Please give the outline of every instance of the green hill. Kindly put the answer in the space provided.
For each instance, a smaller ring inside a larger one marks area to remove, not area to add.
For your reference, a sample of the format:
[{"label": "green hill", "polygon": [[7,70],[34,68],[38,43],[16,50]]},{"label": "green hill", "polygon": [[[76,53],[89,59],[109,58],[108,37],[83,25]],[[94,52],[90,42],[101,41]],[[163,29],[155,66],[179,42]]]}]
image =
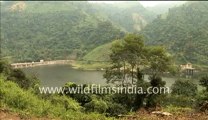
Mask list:
[{"label": "green hill", "polygon": [[103,19],[95,14],[94,14],[87,10],[92,6],[86,2],[57,2],[59,3],[53,2],[23,2],[19,3],[13,2],[8,4],[4,3],[2,6],[1,19],[1,37],[2,43],[1,47],[3,56],[11,56],[14,61],[37,61],[41,59],[49,60],[52,59],[75,59],[86,54],[90,50],[98,46],[106,43],[111,41],[116,38],[123,36],[124,32],[123,32],[117,28],[108,20]]},{"label": "green hill", "polygon": [[111,48],[112,43],[108,43],[103,45],[102,45],[98,47],[97,47],[91,51],[83,57],[83,60],[90,61],[108,61],[111,59],[109,58],[111,53],[110,47]]},{"label": "green hill", "polygon": [[142,32],[146,37],[147,41],[145,41],[149,44],[154,45],[163,45],[167,47],[175,56],[176,59],[181,63],[190,62],[196,64],[200,64],[207,65],[208,61],[208,27],[208,12],[207,10],[208,6],[208,2],[203,1],[205,2],[188,2],[185,4],[181,6],[169,9],[169,10],[168,14],[159,15],[157,19],[154,20],[151,24],[147,25],[143,31]]},{"label": "green hill", "polygon": [[1,40],[2,56],[4,57],[8,56],[12,58],[13,62],[34,61],[38,61],[41,59],[47,60],[64,59],[75,59],[80,58],[96,47],[112,41],[113,40],[124,36],[124,31],[129,32],[137,30],[141,30],[147,23],[153,19],[152,13],[148,11],[142,6],[139,3],[134,5],[135,4],[130,3],[123,5],[118,4],[114,5],[102,4],[95,4],[82,1],[83,2],[51,2],[37,1],[18,2],[12,1],[14,2],[3,2],[1,5]]}]

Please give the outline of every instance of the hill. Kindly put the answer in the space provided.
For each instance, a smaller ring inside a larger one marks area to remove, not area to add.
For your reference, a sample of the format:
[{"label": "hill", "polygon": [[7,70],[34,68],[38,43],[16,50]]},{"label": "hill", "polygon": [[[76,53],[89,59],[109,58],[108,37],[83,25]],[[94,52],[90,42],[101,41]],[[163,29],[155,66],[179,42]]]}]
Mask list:
[{"label": "hill", "polygon": [[187,3],[181,6],[169,9],[169,10],[168,14],[159,15],[153,22],[146,26],[144,30],[141,33],[145,35],[147,40],[146,42],[149,44],[154,45],[163,45],[167,47],[175,56],[176,59],[181,63],[190,62],[196,64],[200,64],[207,65],[208,61],[208,31],[208,11],[206,10],[208,7],[208,2],[187,2]]},{"label": "hill", "polygon": [[166,3],[162,3],[151,7],[147,7],[145,8],[152,12],[158,15],[160,14],[164,14],[168,12],[170,8],[176,7],[181,5],[185,3],[187,1],[182,1],[178,2],[180,1],[174,1],[176,2]]},{"label": "hill", "polygon": [[137,32],[144,28],[146,25],[154,19],[156,18],[156,14],[155,14],[151,11],[145,8],[137,1],[129,1],[131,2],[126,2],[110,4],[98,4],[97,3],[96,10],[102,12],[103,15],[107,16],[107,18],[120,28],[125,31],[130,32]]},{"label": "hill", "polygon": [[153,19],[152,13],[147,11],[144,7],[139,4],[135,4],[131,3],[125,4],[120,5],[120,4],[113,5],[101,4],[95,4],[82,1],[83,2],[50,2],[38,1],[16,2],[3,2],[1,5],[1,39],[2,57],[11,57],[13,62],[38,61],[41,59],[47,60],[66,59],[75,59],[80,58],[96,47],[112,41],[113,40],[122,37],[126,32],[137,31],[141,30],[145,25]]},{"label": "hill", "polygon": [[11,56],[14,61],[37,61],[41,59],[49,60],[52,59],[75,59],[85,54],[90,50],[98,46],[111,41],[116,38],[118,38],[124,34],[124,33],[113,25],[110,21],[103,19],[99,17],[95,14],[90,13],[85,7],[91,8],[91,4],[80,2],[39,2],[26,2],[18,3],[14,2],[13,4],[11,3],[5,5],[3,4],[1,16],[1,29],[2,51],[3,56]]},{"label": "hill", "polygon": [[98,47],[97,47],[91,51],[83,57],[83,60],[90,61],[109,61],[110,59],[110,55],[111,51],[110,50],[112,43],[109,43],[102,45]]}]

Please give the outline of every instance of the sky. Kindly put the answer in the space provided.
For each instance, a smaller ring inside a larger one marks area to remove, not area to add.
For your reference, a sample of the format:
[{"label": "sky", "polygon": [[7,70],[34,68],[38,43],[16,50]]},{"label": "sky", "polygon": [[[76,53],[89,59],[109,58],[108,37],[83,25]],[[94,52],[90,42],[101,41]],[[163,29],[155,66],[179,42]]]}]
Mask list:
[{"label": "sky", "polygon": [[[159,4],[168,3],[181,2],[181,3],[186,1],[137,1],[139,2],[145,7],[151,7]],[[121,2],[127,2],[125,1],[90,1],[88,2],[101,3],[107,3],[111,4]],[[0,1],[1,2],[3,1],[0,0]]]},{"label": "sky", "polygon": [[[158,4],[168,3],[179,2],[185,2],[183,1],[137,1],[139,2],[145,7],[150,7],[154,6]],[[107,3],[111,4],[121,2],[126,2],[124,1],[90,1],[88,2],[102,3]]]}]

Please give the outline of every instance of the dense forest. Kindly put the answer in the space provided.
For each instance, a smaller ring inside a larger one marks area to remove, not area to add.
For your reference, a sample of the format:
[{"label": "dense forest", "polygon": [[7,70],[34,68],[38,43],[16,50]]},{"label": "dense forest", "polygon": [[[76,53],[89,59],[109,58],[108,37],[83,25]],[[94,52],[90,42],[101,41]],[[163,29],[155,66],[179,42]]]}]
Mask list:
[{"label": "dense forest", "polygon": [[197,64],[202,64],[207,65],[208,61],[208,51],[207,47],[208,43],[207,37],[208,39],[208,13],[206,9],[208,8],[208,3],[206,2],[189,2],[185,4],[174,8],[169,9],[169,10],[168,14],[164,14],[160,15],[151,23],[144,28],[142,32],[146,37],[147,38],[146,42],[149,44],[154,45],[163,45],[167,47],[175,56],[179,62],[180,63],[184,63],[189,62]]},{"label": "dense forest", "polygon": [[[67,3],[69,4],[61,3],[41,3],[26,3],[26,8],[21,12],[17,10],[12,11],[5,8],[1,15],[3,19],[1,20],[2,34],[1,33],[3,57],[4,55],[11,56],[14,61],[36,61],[42,59],[48,60],[61,59],[74,59],[90,50],[95,47],[112,40],[120,37],[123,33],[110,22],[98,17],[94,14],[89,12],[79,3]],[[57,7],[62,9],[55,11],[50,11],[50,9]],[[79,8],[83,8],[83,10],[78,10]],[[39,8],[34,7],[39,5]],[[87,8],[88,4],[85,5]],[[48,9],[43,9],[45,7]]]},{"label": "dense forest", "polygon": [[[47,60],[64,59],[86,59],[85,55],[97,47],[104,44],[109,43],[116,39],[123,37],[125,33],[131,32],[143,34],[146,39],[147,44],[154,45],[165,45],[175,57],[179,64],[188,62],[205,65],[208,59],[207,46],[207,27],[208,20],[206,8],[207,8],[207,2],[190,2],[174,7],[174,5],[167,5],[162,12],[157,7],[149,8],[145,8],[137,2],[110,4],[94,4],[86,2],[24,2],[6,2],[1,4],[2,9],[1,12],[1,44],[2,56],[10,58],[11,61],[15,62],[34,61],[38,61],[41,59]],[[102,56],[102,53],[98,56]]]},{"label": "dense forest", "polygon": [[[181,64],[189,62],[196,64],[207,65],[208,61],[207,44],[208,44],[207,35],[207,26],[208,20],[206,8],[207,8],[207,2],[189,2],[185,4],[180,6],[169,9],[168,9],[167,13],[166,13],[159,15],[143,29],[138,33],[142,34],[145,38],[145,42],[150,45],[161,45],[165,46],[174,57],[177,63]],[[95,49],[91,52],[96,53],[97,53],[99,49]],[[105,57],[104,57],[103,58],[107,60],[109,59]],[[101,46],[105,48],[105,45]],[[92,54],[90,51],[88,54]],[[91,61],[93,58],[92,56]]]},{"label": "dense forest", "polygon": [[[76,59],[81,57],[94,48],[105,43],[107,43],[115,39],[117,39],[123,36],[125,32],[132,31],[135,24],[140,31],[138,27],[146,25],[147,21],[151,20],[155,17],[151,17],[151,12],[149,12],[142,6],[139,3],[135,4],[123,4],[122,8],[115,6],[111,6],[109,10],[109,5],[102,5],[98,6],[87,2],[22,2],[6,2],[2,3],[1,20],[1,28],[2,50],[3,56],[10,57],[12,61],[17,61],[21,62],[26,61],[38,61],[41,59],[49,60],[62,59]],[[145,23],[137,23],[142,20]],[[126,13],[122,12],[124,11],[129,11]]]}]

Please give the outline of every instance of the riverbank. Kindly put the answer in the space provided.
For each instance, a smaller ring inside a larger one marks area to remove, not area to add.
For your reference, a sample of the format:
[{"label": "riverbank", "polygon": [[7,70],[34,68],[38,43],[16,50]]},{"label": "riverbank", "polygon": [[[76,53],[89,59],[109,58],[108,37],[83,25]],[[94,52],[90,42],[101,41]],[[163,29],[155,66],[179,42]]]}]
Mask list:
[{"label": "riverbank", "polygon": [[91,63],[86,61],[72,61],[71,63],[70,61],[70,65],[75,69],[88,70],[97,70],[101,71],[105,70],[105,68],[110,66],[110,64],[109,63],[95,62]]}]

